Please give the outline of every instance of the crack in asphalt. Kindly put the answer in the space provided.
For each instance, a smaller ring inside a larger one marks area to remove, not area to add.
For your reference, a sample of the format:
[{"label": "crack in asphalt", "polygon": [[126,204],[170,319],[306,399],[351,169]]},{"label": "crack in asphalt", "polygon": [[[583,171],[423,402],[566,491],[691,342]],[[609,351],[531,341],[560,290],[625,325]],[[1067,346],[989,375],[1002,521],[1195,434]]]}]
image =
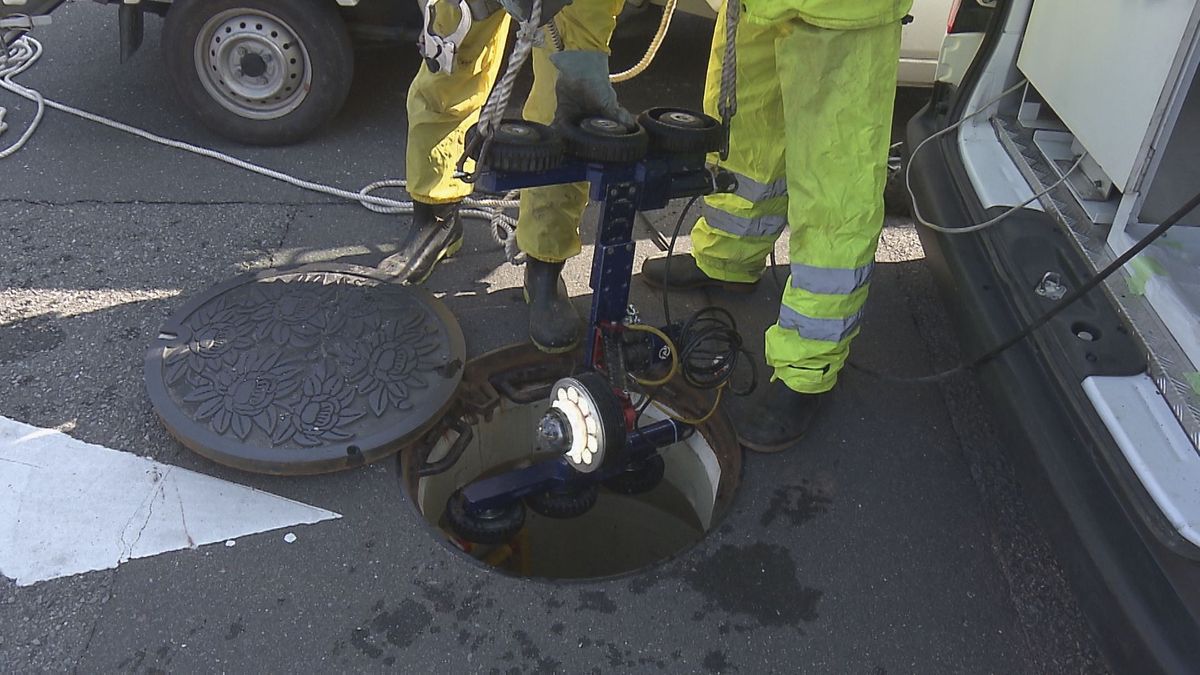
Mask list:
[{"label": "crack in asphalt", "polygon": [[300,209],[297,208],[287,209],[287,215],[283,226],[283,230],[276,245],[267,251],[270,268],[275,268],[277,264],[276,259],[276,253],[282,250],[286,241],[290,234],[294,223],[298,217]]}]

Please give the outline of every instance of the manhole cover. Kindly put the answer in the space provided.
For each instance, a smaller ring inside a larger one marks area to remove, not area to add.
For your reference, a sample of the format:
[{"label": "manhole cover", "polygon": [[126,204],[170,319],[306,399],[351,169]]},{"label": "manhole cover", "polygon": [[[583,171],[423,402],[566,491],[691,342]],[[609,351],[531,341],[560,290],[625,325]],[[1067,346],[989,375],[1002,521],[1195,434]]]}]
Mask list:
[{"label": "manhole cover", "polygon": [[443,304],[421,289],[389,283],[367,268],[325,264],[244,276],[216,286],[190,302],[167,323],[146,356],[145,375],[152,404],[170,432],[186,446],[211,460],[244,470],[274,474],[312,474],[339,470],[381,459],[428,429],[446,410],[458,386],[466,351],[460,326]]}]

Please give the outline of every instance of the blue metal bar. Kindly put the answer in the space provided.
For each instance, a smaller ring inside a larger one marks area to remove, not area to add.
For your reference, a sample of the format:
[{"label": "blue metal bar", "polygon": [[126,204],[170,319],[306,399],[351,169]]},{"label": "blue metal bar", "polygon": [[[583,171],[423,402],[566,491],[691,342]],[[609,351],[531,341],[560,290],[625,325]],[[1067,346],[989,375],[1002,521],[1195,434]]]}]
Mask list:
[{"label": "blue metal bar", "polygon": [[560,485],[576,482],[590,483],[603,481],[621,472],[629,462],[641,460],[655,453],[659,448],[668,446],[687,438],[695,431],[692,426],[669,419],[660,421],[629,432],[626,443],[626,461],[608,464],[591,474],[579,474],[562,458],[539,462],[528,467],[508,472],[472,483],[463,489],[468,510],[474,512],[501,507],[532,494],[546,491]]}]

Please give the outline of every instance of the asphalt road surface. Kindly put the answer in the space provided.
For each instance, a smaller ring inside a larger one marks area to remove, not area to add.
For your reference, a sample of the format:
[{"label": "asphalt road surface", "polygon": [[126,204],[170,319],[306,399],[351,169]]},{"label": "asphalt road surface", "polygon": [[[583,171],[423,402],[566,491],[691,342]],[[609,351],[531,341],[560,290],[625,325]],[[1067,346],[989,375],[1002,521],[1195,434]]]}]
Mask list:
[{"label": "asphalt road surface", "polygon": [[[285,544],[281,530],[240,538],[235,547],[213,545],[140,559],[106,570],[21,587],[0,578],[0,671],[321,672],[355,670],[425,672],[668,672],[1023,673],[1104,672],[1096,647],[1013,475],[974,382],[959,379],[937,387],[886,385],[848,372],[807,440],[783,455],[748,455],[741,489],[728,518],[698,546],[651,571],[613,580],[566,584],[510,579],[467,563],[439,544],[403,499],[392,460],[323,478],[267,478],[224,469],[185,450],[157,422],[142,384],[142,354],[166,318],[192,295],[236,273],[306,261],[341,260],[371,264],[387,254],[409,223],[406,217],[379,215],[51,112],[29,147],[0,165],[0,415],[338,512],[342,519],[292,529],[299,540]],[[160,133],[204,144],[304,176],[354,189],[376,179],[403,176],[404,92],[418,62],[408,48],[362,51],[349,104],[333,124],[314,139],[290,148],[244,148],[222,141],[193,122],[172,96],[158,50],[159,20],[150,18],[146,44],[130,64],[118,64],[114,8],[75,2],[56,14],[57,24],[39,32],[47,57],[23,81],[56,98]],[[915,375],[952,364],[959,354],[910,223],[892,221],[883,235],[878,270],[855,358],[878,368]],[[460,319],[471,356],[525,339],[526,315],[519,298],[520,271],[509,266],[483,227],[471,227],[462,253],[439,268],[428,282]],[[709,24],[684,18],[648,74],[619,90],[628,108],[699,102]],[[752,348],[761,355],[761,334],[776,312],[777,288],[766,280],[750,298],[680,298],[681,306],[714,302],[734,309]],[[635,61],[651,22],[640,22],[616,40],[617,60]],[[570,263],[567,282],[580,307],[586,307],[588,260]],[[31,107],[3,97],[14,131],[30,120]],[[636,282],[633,296],[653,321],[658,298]],[[657,252],[642,240],[639,257]],[[654,216],[666,224],[677,210]]]}]

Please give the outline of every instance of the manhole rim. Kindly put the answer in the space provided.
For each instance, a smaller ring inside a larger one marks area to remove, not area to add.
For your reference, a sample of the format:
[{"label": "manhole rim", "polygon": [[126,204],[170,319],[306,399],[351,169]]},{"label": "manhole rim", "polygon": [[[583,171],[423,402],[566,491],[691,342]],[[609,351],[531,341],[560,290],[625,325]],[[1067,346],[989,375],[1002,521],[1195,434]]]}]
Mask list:
[{"label": "manhole rim", "polygon": [[[455,546],[440,527],[430,522],[421,510],[412,488],[420,478],[417,474],[412,449],[420,440],[420,436],[396,453],[396,478],[406,510],[418,523],[428,537],[453,560],[465,563],[476,569],[518,582],[575,587],[623,580],[653,573],[694,553],[721,534],[721,528],[735,509],[746,468],[746,452],[737,441],[732,421],[722,406],[702,428],[717,426],[726,428],[732,443],[735,462],[728,470],[723,466],[710,526],[707,531],[696,541],[667,556],[656,559],[639,568],[608,575],[588,577],[552,577],[532,575],[525,576],[492,566]],[[533,351],[551,361],[558,359],[566,362],[564,373],[568,376],[578,371],[581,355],[578,351],[565,354],[551,355],[538,352],[531,343],[519,343],[499,348],[469,360],[463,370],[464,375],[460,385],[460,394],[468,384],[467,373],[472,372],[472,367],[486,360],[502,360],[502,357]],[[444,422],[446,416],[455,411],[452,405],[438,422]],[[437,425],[432,425],[425,433],[431,433]],[[712,442],[706,435],[706,441],[712,446]],[[457,395],[453,403],[460,402]],[[410,487],[410,478],[415,482]],[[703,433],[698,427],[696,433]]]}]

